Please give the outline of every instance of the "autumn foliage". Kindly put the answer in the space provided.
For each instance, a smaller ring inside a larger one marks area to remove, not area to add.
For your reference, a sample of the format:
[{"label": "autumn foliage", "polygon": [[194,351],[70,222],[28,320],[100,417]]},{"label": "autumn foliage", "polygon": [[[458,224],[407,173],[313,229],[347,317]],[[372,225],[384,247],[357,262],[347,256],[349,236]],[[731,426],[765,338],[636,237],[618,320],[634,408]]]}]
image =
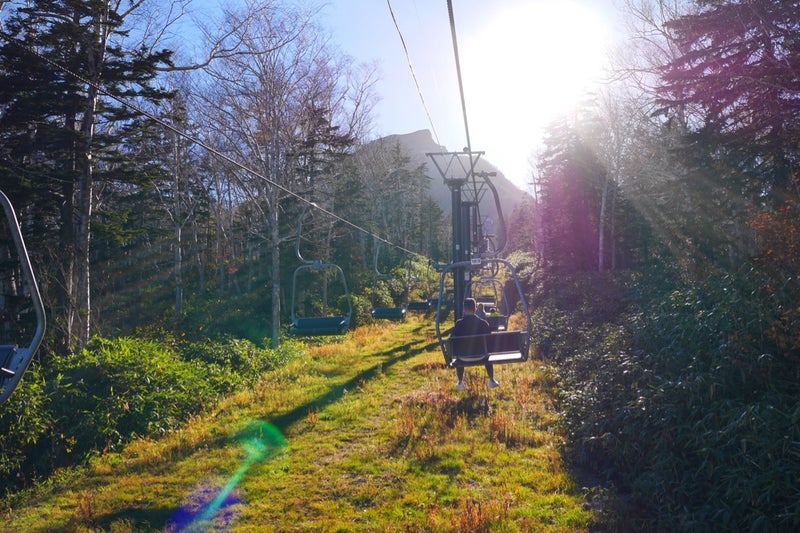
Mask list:
[{"label": "autumn foliage", "polygon": [[800,272],[800,201],[793,197],[776,210],[758,212],[753,218],[752,225],[760,237],[761,251],[755,262],[758,267],[769,277],[764,289],[776,300],[778,315],[766,332],[767,336],[774,341],[786,357],[800,364],[800,280],[798,276]]}]

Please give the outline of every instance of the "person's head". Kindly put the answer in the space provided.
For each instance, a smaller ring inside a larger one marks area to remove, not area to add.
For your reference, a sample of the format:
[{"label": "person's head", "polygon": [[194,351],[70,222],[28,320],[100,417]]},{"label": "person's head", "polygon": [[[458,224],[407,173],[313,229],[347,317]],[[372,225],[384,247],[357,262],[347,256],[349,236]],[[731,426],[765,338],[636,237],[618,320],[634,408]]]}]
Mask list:
[{"label": "person's head", "polygon": [[484,304],[482,303],[477,303],[476,311],[484,311]]},{"label": "person's head", "polygon": [[476,310],[476,302],[474,298],[466,298],[464,301],[463,310],[465,314],[474,314]]}]

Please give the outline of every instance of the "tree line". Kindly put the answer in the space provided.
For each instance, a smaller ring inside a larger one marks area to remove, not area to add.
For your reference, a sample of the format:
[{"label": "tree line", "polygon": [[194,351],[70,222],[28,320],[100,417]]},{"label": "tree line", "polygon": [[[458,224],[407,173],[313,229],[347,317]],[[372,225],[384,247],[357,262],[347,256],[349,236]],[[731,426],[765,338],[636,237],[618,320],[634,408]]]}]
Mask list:
[{"label": "tree line", "polygon": [[[374,101],[375,67],[357,64],[336,49],[316,19],[317,11],[283,2],[248,2],[240,8],[225,8],[216,26],[203,24],[200,59],[167,48],[166,36],[187,18],[176,16],[191,3],[175,1],[165,13],[156,2],[39,1],[30,3],[3,3],[3,41],[0,50],[2,175],[4,189],[20,208],[51,316],[53,347],[63,353],[81,349],[92,334],[166,318],[179,321],[211,302],[258,292],[256,307],[268,328],[260,333],[277,344],[286,315],[286,279],[295,261],[292,251],[296,221],[305,202],[311,202],[389,240],[426,254],[443,249],[442,213],[427,194],[427,177],[396,146],[365,145]],[[304,236],[319,256],[344,262],[366,273],[371,267],[372,240],[350,234],[336,220],[319,215]],[[395,253],[395,266],[407,260]]]}]

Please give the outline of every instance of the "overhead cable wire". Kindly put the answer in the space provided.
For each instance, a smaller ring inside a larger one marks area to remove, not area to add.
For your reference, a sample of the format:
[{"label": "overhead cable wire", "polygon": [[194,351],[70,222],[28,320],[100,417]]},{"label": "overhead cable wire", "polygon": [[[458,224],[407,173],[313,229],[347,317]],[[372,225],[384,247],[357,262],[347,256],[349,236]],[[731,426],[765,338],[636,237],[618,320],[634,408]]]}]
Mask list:
[{"label": "overhead cable wire", "polygon": [[466,146],[471,158],[471,144],[466,107],[460,63],[456,32],[456,28],[453,11],[452,0],[447,0],[447,4],[451,31],[457,77],[459,88],[466,139],[467,144]]},{"label": "overhead cable wire", "polygon": [[284,192],[288,195],[314,208],[328,216],[354,229],[372,237],[385,244],[410,255],[431,261],[428,257],[387,240],[372,232],[309,200],[227,155],[217,150],[203,141],[164,121],[148,111],[107,91],[97,84],[78,74],[38,52],[30,49],[15,38],[0,30],[0,37],[20,49],[37,57],[49,65],[73,77],[77,80],[95,89],[100,93],[116,101],[122,105],[146,117],[168,130],[206,150],[213,155],[260,179]]},{"label": "overhead cable wire", "polygon": [[472,177],[472,182],[474,193],[477,200],[478,197],[478,186],[475,178],[474,169],[477,159],[473,160],[467,110],[461,70],[456,30],[452,0],[447,0],[448,13],[449,17],[457,77],[458,83],[463,117],[466,139],[466,152],[468,155],[470,163],[468,178]]},{"label": "overhead cable wire", "polygon": [[432,130],[434,138],[437,144],[440,144],[439,138],[432,120],[429,110],[427,106],[412,64],[408,49],[394,13],[390,0],[387,0],[387,4],[393,22],[401,42],[410,71],[427,118]]}]

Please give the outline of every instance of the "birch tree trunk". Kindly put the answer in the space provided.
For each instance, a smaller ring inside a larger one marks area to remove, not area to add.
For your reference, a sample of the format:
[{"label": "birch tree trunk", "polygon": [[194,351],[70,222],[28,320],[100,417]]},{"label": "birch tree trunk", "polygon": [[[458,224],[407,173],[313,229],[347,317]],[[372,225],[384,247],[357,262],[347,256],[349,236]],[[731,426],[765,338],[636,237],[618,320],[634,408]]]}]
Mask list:
[{"label": "birch tree trunk", "polygon": [[91,83],[87,88],[87,97],[81,127],[82,138],[77,159],[81,167],[76,189],[78,202],[76,211],[77,217],[75,243],[76,267],[73,299],[77,307],[73,326],[76,331],[69,336],[75,344],[70,349],[79,350],[86,346],[91,333],[92,310],[91,305],[90,261],[91,223],[94,185],[93,174],[93,142],[95,127],[95,120],[99,95],[99,83],[101,67],[103,63],[109,34],[108,30],[109,4],[105,3],[103,12],[94,21],[92,30],[94,38],[87,48],[87,77]]}]

